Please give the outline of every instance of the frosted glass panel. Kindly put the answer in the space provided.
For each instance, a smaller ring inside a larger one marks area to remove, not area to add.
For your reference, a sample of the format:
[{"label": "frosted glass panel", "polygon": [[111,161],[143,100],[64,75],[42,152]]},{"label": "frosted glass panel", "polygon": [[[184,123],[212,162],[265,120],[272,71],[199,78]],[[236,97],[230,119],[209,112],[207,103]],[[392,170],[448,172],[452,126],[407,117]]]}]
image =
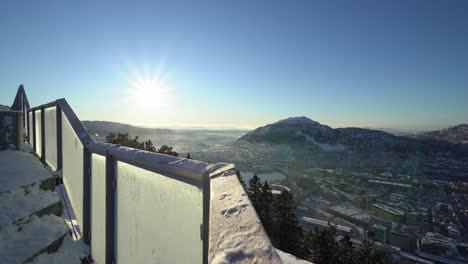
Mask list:
[{"label": "frosted glass panel", "polygon": [[30,135],[28,135],[30,142],[31,146],[34,146],[34,142],[33,133],[32,128],[33,130],[33,124],[32,126],[33,122],[32,113],[31,111],[29,114],[29,121]]},{"label": "frosted glass panel", "polygon": [[42,156],[42,152],[41,131],[41,111],[39,110],[37,111],[35,111],[35,127],[36,139],[35,143],[36,149],[36,153],[40,156]]},{"label": "frosted glass panel", "polygon": [[129,263],[202,263],[202,241],[200,237],[200,227],[202,223],[202,189],[119,161],[117,167],[116,215],[116,259],[118,264]]},{"label": "frosted glass panel", "polygon": [[64,113],[62,111],[62,143],[63,155],[62,164],[63,180],[73,208],[79,227],[82,228],[83,212],[83,147],[78,137],[75,133]]},{"label": "frosted glass panel", "polygon": [[105,157],[100,155],[92,154],[92,165],[91,188],[91,254],[96,264],[101,264],[105,263],[105,253],[106,217],[106,195],[105,197],[106,170]]},{"label": "frosted glass panel", "polygon": [[57,138],[56,115],[56,107],[55,107],[45,109],[45,132],[46,154],[46,162],[55,170],[57,167]]}]

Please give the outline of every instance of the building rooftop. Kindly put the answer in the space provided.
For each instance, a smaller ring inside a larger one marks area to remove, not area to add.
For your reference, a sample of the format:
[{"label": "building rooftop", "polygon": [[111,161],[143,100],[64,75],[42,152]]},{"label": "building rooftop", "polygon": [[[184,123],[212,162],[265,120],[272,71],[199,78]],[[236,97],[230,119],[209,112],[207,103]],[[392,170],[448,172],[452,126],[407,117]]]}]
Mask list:
[{"label": "building rooftop", "polygon": [[388,206],[384,204],[376,203],[378,204],[373,204],[373,206],[379,208],[388,212],[395,215],[402,216],[404,215],[404,212],[395,208]]},{"label": "building rooftop", "polygon": [[351,232],[352,228],[346,226],[340,225],[335,224],[330,222],[325,221],[314,218],[303,216],[301,218],[300,216],[300,221],[310,224],[315,225],[321,226],[325,228],[329,227],[329,225],[331,225],[335,226],[338,231],[347,232],[345,233]]}]

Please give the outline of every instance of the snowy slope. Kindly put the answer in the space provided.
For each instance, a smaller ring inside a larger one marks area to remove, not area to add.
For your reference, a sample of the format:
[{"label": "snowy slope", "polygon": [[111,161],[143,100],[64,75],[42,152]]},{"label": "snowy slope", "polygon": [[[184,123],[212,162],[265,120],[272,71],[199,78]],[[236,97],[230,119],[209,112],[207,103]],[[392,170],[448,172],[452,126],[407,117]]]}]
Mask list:
[{"label": "snowy slope", "polygon": [[0,255],[3,263],[22,263],[34,256],[34,254],[44,249],[52,243],[63,237],[68,233],[68,229],[63,220],[59,217],[52,215],[44,216],[40,218],[34,215],[21,222],[23,223],[9,225],[0,231]]},{"label": "snowy slope", "polygon": [[0,230],[5,226],[9,225],[15,221],[28,216],[47,207],[60,202],[60,198],[56,192],[40,190],[39,185],[37,184],[24,188],[19,188],[6,192],[0,193],[0,213]]},{"label": "snowy slope", "polygon": [[242,263],[272,263],[270,264],[282,263],[269,240],[251,203],[233,171],[231,171],[211,179],[210,233],[209,263],[215,264]]},{"label": "snowy slope", "polygon": [[0,185],[0,192],[8,191],[16,188],[21,187],[45,180],[53,177],[52,175],[52,171],[48,169],[34,156],[28,153],[17,151],[4,150],[6,151],[0,151],[0,166],[1,170]]},{"label": "snowy slope", "polygon": [[440,130],[423,133],[423,134],[419,135],[420,138],[425,138],[438,140],[451,142],[452,143],[459,143],[468,144],[468,124],[460,124],[462,125],[455,126]]},{"label": "snowy slope", "polygon": [[280,257],[283,263],[284,264],[312,264],[312,263],[298,258],[293,255],[286,253],[278,249],[276,249],[276,251]]},{"label": "snowy slope", "polygon": [[78,264],[82,263],[82,259],[86,258],[89,254],[89,247],[84,244],[82,240],[74,241],[68,234],[64,239],[62,244],[58,250],[59,251],[49,254],[45,253],[33,259],[32,264],[60,264],[64,263],[73,264]]}]

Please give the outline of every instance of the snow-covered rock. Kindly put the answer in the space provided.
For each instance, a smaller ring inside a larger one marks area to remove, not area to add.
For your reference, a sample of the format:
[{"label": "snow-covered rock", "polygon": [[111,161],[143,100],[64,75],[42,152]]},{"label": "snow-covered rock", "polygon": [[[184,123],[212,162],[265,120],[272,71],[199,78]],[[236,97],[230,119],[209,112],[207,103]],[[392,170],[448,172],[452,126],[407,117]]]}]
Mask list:
[{"label": "snow-covered rock", "polygon": [[84,244],[82,240],[74,241],[68,234],[64,239],[62,244],[59,249],[55,252],[50,254],[45,253],[38,256],[31,261],[32,264],[60,264],[65,263],[74,264],[78,264],[82,263],[81,260],[89,256],[89,247]]},{"label": "snow-covered rock", "polygon": [[7,225],[11,224],[15,221],[19,220],[48,207],[56,204],[60,202],[60,199],[57,193],[52,191],[45,191],[40,189],[39,184],[35,184],[24,188],[17,188],[8,192],[0,193],[0,215],[0,230]]},{"label": "snow-covered rock", "polygon": [[22,223],[12,224],[4,228],[0,231],[0,256],[2,263],[22,263],[33,258],[37,254],[44,250],[54,242],[59,240],[65,236],[68,232],[68,229],[63,220],[59,217],[52,215],[41,216],[40,218],[34,215],[21,221]]},{"label": "snow-covered rock", "polygon": [[276,249],[276,251],[280,257],[283,263],[284,264],[312,264],[312,263],[298,258],[293,255],[284,252],[278,249]]},{"label": "snow-covered rock", "polygon": [[235,174],[232,170],[211,178],[210,226],[209,249],[209,263],[215,264],[234,263],[282,263],[264,230],[258,217],[252,205]]},{"label": "snow-covered rock", "polygon": [[0,179],[0,193],[21,187],[44,181],[53,177],[52,172],[48,169],[34,156],[28,153],[17,151],[6,150],[4,151],[0,151],[0,166],[1,170]]}]

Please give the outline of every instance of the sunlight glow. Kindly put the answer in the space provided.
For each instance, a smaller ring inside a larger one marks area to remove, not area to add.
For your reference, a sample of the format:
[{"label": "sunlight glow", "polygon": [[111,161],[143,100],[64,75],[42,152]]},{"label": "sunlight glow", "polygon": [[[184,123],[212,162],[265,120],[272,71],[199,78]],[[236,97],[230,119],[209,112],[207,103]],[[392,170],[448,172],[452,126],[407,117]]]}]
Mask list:
[{"label": "sunlight glow", "polygon": [[149,70],[140,71],[134,68],[132,71],[132,78],[128,80],[129,88],[128,86],[127,92],[129,103],[136,108],[146,110],[150,110],[159,109],[167,105],[167,97],[169,89],[167,82],[167,74],[163,74],[160,70],[155,71],[151,74]]}]

